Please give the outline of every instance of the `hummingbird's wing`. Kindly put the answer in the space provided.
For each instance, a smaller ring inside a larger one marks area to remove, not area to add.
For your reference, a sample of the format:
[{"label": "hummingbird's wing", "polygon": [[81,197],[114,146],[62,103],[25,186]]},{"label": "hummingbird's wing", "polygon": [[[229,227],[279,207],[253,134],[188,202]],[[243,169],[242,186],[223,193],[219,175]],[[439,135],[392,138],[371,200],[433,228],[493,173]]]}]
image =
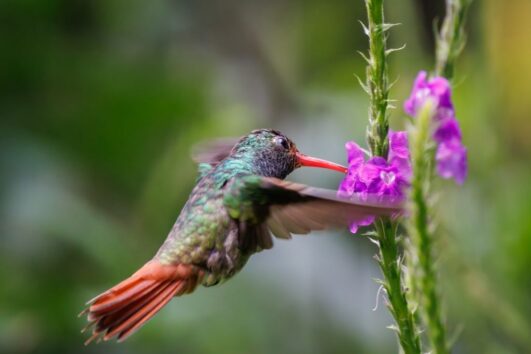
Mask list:
[{"label": "hummingbird's wing", "polygon": [[193,146],[191,153],[192,160],[198,163],[198,176],[197,181],[198,181],[207,175],[216,165],[230,154],[233,148],[239,140],[238,138],[221,138],[219,139],[211,140],[199,143]]},{"label": "hummingbird's wing", "polygon": [[191,154],[192,159],[197,163],[201,164],[202,163],[210,164],[213,167],[230,154],[232,149],[241,138],[221,138],[219,139],[211,140],[196,144],[192,149]]},{"label": "hummingbird's wing", "polygon": [[[231,197],[226,198],[226,204],[233,217],[245,218],[249,215],[262,215],[263,220],[254,220],[265,222],[276,237],[290,239],[292,234],[306,234],[313,230],[320,230],[331,228],[347,227],[350,223],[362,220],[370,216],[393,216],[401,213],[402,209],[401,205],[380,200],[367,201],[353,198],[347,200],[338,198],[335,191],[312,187],[268,177],[249,176],[240,179],[231,186]],[[244,200],[248,203],[231,202],[235,200],[239,201]]]}]

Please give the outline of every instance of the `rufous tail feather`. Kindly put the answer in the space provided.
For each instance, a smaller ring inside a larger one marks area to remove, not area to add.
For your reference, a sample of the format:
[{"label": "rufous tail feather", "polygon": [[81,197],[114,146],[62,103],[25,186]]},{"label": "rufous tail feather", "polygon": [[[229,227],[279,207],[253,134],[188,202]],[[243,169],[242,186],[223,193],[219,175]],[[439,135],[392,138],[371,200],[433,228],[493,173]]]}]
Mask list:
[{"label": "rufous tail feather", "polygon": [[80,315],[87,314],[88,324],[82,332],[92,328],[92,336],[85,342],[85,346],[96,339],[106,341],[115,337],[120,343],[141,327],[175,296],[179,296],[194,291],[203,273],[192,265],[181,264],[165,265],[156,260],[151,260],[130,277],[103,293],[88,302],[87,307]]}]

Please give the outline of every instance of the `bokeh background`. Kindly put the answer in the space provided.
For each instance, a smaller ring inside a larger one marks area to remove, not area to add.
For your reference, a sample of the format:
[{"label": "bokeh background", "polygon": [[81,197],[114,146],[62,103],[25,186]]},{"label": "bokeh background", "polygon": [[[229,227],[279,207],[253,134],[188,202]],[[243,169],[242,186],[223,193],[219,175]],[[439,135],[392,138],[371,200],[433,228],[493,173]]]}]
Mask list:
[{"label": "bokeh background", "polygon": [[[125,344],[106,343],[83,348],[84,319],[75,317],[85,301],[129,275],[153,255],[169,230],[194,183],[197,169],[189,157],[190,146],[199,141],[220,136],[240,136],[259,126],[280,129],[295,140],[303,152],[345,163],[344,142],[351,139],[364,142],[368,100],[354,76],[364,76],[364,62],[356,52],[368,47],[358,20],[366,19],[362,0],[253,1],[131,0],[3,0],[0,7],[0,353],[396,353],[395,335],[385,327],[392,323],[381,298],[377,302],[375,247],[367,239],[344,232],[323,232],[276,243],[275,249],[254,256],[241,274],[222,286],[202,290],[173,302]],[[469,14],[469,41],[457,67],[455,100],[470,158],[470,176],[463,188],[448,182],[437,182],[440,198],[437,217],[440,224],[437,247],[442,292],[455,353],[531,353],[531,65],[531,1],[476,0]],[[405,126],[401,105],[418,70],[433,68],[432,24],[444,14],[444,1],[402,0],[387,2],[387,21],[403,24],[390,32],[390,46],[408,45],[390,59],[391,77],[399,79],[391,92],[398,108],[390,114],[394,129]],[[341,177],[333,172],[307,169],[295,172],[289,179],[335,189]]]}]

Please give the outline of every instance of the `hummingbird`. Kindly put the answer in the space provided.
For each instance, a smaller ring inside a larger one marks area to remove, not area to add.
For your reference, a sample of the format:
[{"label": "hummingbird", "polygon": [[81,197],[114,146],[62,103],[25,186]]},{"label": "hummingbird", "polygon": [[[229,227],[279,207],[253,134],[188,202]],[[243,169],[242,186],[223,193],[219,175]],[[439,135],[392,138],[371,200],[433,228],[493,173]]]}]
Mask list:
[{"label": "hummingbird", "polygon": [[273,247],[272,236],[282,239],[290,239],[293,234],[306,234],[313,230],[348,226],[351,222],[371,216],[390,216],[401,212],[400,206],[384,202],[369,202],[361,200],[343,200],[338,198],[335,191],[311,187],[283,180],[293,171],[301,166],[324,168],[346,173],[347,169],[341,165],[302,154],[291,140],[277,130],[261,129],[253,131],[235,142],[220,141],[205,145],[195,153],[195,159],[199,164],[199,174],[197,182],[166,239],[154,257],[128,278],[89,301],[86,308],[80,315],[87,315],[88,324],[83,331],[92,329],[92,334],[85,344],[98,340],[116,338],[120,343],[141,327],[174,297],[192,293],[199,285],[210,287],[230,279],[244,267],[251,255]]}]

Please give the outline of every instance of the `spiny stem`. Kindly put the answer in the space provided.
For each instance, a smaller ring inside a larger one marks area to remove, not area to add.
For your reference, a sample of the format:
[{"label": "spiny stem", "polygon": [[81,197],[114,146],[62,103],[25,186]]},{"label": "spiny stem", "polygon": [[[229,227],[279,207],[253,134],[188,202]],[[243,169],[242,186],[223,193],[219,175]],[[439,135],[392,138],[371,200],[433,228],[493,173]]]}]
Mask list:
[{"label": "spiny stem", "polygon": [[446,0],[446,14],[442,25],[440,31],[436,36],[436,55],[435,76],[443,76],[450,80],[453,78],[455,61],[464,47],[466,38],[464,28],[466,15],[472,0]]},{"label": "spiny stem", "polygon": [[[364,28],[369,38],[369,52],[366,83],[364,87],[370,97],[369,120],[367,131],[367,139],[372,156],[380,156],[386,159],[388,154],[389,147],[388,136],[389,126],[387,112],[388,104],[389,84],[387,64],[387,57],[390,52],[386,48],[386,31],[393,26],[384,22],[384,13],[383,0],[365,0],[368,18],[368,26]],[[396,329],[401,349],[407,354],[421,354],[420,342],[413,315],[408,305],[403,278],[399,244],[397,238],[397,223],[387,219],[378,219],[375,224],[379,248],[378,262],[384,277],[382,283],[386,291],[388,300],[387,305],[396,322]]]},{"label": "spiny stem", "polygon": [[416,124],[410,135],[411,139],[412,176],[410,194],[408,230],[411,244],[409,255],[410,271],[414,272],[414,281],[418,290],[415,294],[419,297],[420,311],[428,330],[427,334],[434,354],[445,354],[449,353],[446,337],[445,327],[442,320],[437,289],[437,281],[436,272],[433,265],[432,244],[433,236],[430,231],[429,208],[427,200],[429,182],[431,154],[428,149],[430,134],[430,123],[433,118],[434,103],[429,101],[421,108],[415,119]]},{"label": "spiny stem", "polygon": [[[437,287],[437,279],[432,250],[432,242],[434,238],[430,228],[428,196],[430,192],[429,183],[432,170],[430,163],[433,159],[428,147],[430,136],[430,124],[433,118],[433,102],[427,102],[417,115],[411,134],[412,181],[411,182],[409,210],[410,218],[407,226],[410,239],[408,263],[419,307],[420,313],[427,327],[427,336],[429,340],[434,354],[448,354],[450,350],[447,342],[445,326],[442,318]],[[436,38],[436,53],[435,76],[444,76],[449,80],[453,79],[455,61],[463,49],[465,42],[465,35],[464,26],[467,11],[472,0],[446,0],[446,15],[440,30]]]},{"label": "spiny stem", "polygon": [[370,96],[369,119],[369,124],[367,134],[368,142],[372,155],[387,158],[388,150],[388,141],[387,137],[389,128],[387,112],[388,102],[389,84],[387,64],[386,41],[386,31],[392,26],[384,23],[384,15],[383,0],[366,0],[366,5],[368,17],[368,26],[366,30],[369,40],[369,56],[368,60],[366,88]]},{"label": "spiny stem", "polygon": [[396,323],[396,329],[400,345],[404,353],[408,354],[413,353],[421,354],[420,339],[415,324],[414,315],[408,305],[405,289],[403,285],[402,272],[402,263],[400,259],[399,247],[396,238],[397,224],[387,220],[378,219],[375,223],[376,231],[378,235],[379,247],[379,254],[377,258],[381,271],[384,276],[383,285],[386,291],[388,300],[387,305]]}]

